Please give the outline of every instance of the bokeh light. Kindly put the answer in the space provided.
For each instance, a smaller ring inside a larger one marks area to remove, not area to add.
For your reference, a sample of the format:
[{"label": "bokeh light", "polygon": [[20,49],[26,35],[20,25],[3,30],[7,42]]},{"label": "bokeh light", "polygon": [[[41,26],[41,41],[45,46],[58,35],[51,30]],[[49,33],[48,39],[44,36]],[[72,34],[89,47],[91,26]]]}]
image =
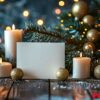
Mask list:
[{"label": "bokeh light", "polygon": [[55,14],[59,15],[60,13],[61,15],[61,9],[57,8],[54,10]]},{"label": "bokeh light", "polygon": [[38,25],[41,26],[44,24],[44,20],[42,19],[38,19],[37,22]]},{"label": "bokeh light", "polygon": [[74,0],[74,2],[78,2],[80,0]]},{"label": "bokeh light", "polygon": [[0,2],[5,2],[5,0],[0,0]]},{"label": "bokeh light", "polygon": [[30,16],[29,15],[29,11],[28,10],[24,10],[23,12],[23,16],[26,17]]},{"label": "bokeh light", "polygon": [[11,27],[10,26],[6,26],[6,30],[11,30]]},{"label": "bokeh light", "polygon": [[59,6],[64,6],[65,4],[65,2],[63,1],[59,1]]}]

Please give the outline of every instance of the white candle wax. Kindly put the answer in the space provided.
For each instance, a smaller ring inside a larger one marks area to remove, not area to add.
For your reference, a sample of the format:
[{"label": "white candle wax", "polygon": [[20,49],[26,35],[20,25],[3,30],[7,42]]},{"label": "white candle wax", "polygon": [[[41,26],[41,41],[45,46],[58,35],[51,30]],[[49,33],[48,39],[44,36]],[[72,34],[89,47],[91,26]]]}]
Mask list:
[{"label": "white candle wax", "polygon": [[12,30],[5,30],[4,33],[5,47],[5,58],[11,59],[16,58],[16,42],[18,42],[22,41],[22,36],[23,30],[18,29],[14,29],[14,25]]},{"label": "white candle wax", "polygon": [[90,63],[91,59],[88,57],[75,57],[77,58],[73,58],[73,78],[89,78],[90,76]]},{"label": "white candle wax", "polygon": [[1,63],[0,64],[0,77],[9,77],[10,75],[10,73],[12,69],[12,64],[8,62],[3,62]]}]

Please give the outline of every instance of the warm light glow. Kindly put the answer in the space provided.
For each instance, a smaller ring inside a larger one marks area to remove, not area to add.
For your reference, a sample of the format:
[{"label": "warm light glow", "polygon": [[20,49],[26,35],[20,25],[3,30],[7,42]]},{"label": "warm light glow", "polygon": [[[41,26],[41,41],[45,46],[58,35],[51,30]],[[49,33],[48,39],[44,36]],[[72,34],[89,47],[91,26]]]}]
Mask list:
[{"label": "warm light glow", "polygon": [[64,28],[64,30],[69,30],[69,28]]},{"label": "warm light glow", "polygon": [[83,30],[87,31],[89,29],[86,28]]},{"label": "warm light glow", "polygon": [[12,30],[15,30],[15,25],[13,23],[12,28]]},{"label": "warm light glow", "polygon": [[24,10],[23,12],[23,16],[26,17],[30,16],[29,15],[29,11],[28,10]]},{"label": "warm light glow", "polygon": [[80,0],[74,0],[74,2],[78,2]]},{"label": "warm light glow", "polygon": [[2,63],[2,58],[0,58],[0,63]]},{"label": "warm light glow", "polygon": [[83,21],[81,21],[80,24],[83,24]]},{"label": "warm light glow", "polygon": [[44,23],[43,19],[38,19],[37,22],[38,25],[42,26]]},{"label": "warm light glow", "polygon": [[0,2],[4,2],[6,0],[0,0]]},{"label": "warm light glow", "polygon": [[82,35],[82,39],[84,36],[85,35]]},{"label": "warm light glow", "polygon": [[65,2],[63,1],[59,1],[59,6],[64,6],[65,4]]},{"label": "warm light glow", "polygon": [[62,23],[65,21],[63,20],[59,21]]},{"label": "warm light glow", "polygon": [[73,28],[73,26],[70,26],[70,28]]},{"label": "warm light glow", "polygon": [[61,24],[61,26],[64,26],[64,24]]},{"label": "warm light glow", "polygon": [[6,26],[6,30],[11,30],[11,27],[10,26]]},{"label": "warm light glow", "polygon": [[82,57],[82,52],[80,52],[80,57]]},{"label": "warm light glow", "polygon": [[56,12],[54,13],[58,15],[61,14],[61,10],[58,8],[56,8],[54,12]]},{"label": "warm light glow", "polygon": [[71,17],[73,15],[70,13],[68,13],[68,16]]}]

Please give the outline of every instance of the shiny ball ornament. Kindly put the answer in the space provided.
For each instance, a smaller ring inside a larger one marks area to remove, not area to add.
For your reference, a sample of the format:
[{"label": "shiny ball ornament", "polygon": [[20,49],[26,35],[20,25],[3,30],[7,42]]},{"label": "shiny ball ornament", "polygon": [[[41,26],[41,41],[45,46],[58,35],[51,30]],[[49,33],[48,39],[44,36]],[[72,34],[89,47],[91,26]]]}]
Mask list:
[{"label": "shiny ball ornament", "polygon": [[64,68],[59,68],[61,69],[58,69],[57,73],[56,71],[56,76],[58,80],[62,80],[63,81],[67,79],[68,79],[69,74],[68,70]]},{"label": "shiny ball ornament", "polygon": [[94,25],[95,21],[93,16],[89,15],[87,15],[83,17],[83,21],[84,23],[89,25],[90,26]]},{"label": "shiny ball ornament", "polygon": [[13,80],[21,80],[24,75],[23,71],[21,71],[23,70],[19,68],[15,68],[13,69],[12,70],[10,74],[12,79]]},{"label": "shiny ball ornament", "polygon": [[86,15],[87,15],[88,11],[88,6],[86,2],[82,1],[77,1],[79,2],[74,3],[72,7],[72,13],[74,16],[79,18],[79,19]]},{"label": "shiny ball ornament", "polygon": [[83,47],[83,51],[86,52],[91,52],[95,50],[95,47],[93,43],[92,42],[88,42],[84,44]]},{"label": "shiny ball ornament", "polygon": [[87,39],[91,42],[96,42],[99,38],[99,32],[95,29],[90,29],[87,33]]},{"label": "shiny ball ornament", "polygon": [[97,65],[94,70],[94,74],[95,78],[100,79],[100,65]]}]

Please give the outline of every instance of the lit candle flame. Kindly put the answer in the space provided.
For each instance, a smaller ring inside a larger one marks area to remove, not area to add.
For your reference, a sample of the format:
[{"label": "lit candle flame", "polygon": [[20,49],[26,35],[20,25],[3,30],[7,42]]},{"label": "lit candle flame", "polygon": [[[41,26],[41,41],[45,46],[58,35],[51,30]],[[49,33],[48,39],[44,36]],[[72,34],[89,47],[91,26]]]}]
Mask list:
[{"label": "lit candle flame", "polygon": [[12,28],[12,30],[15,30],[15,25],[13,23]]},{"label": "lit candle flame", "polygon": [[2,63],[2,58],[0,58],[0,63]]},{"label": "lit candle flame", "polygon": [[80,57],[82,57],[82,51],[80,54]]}]

